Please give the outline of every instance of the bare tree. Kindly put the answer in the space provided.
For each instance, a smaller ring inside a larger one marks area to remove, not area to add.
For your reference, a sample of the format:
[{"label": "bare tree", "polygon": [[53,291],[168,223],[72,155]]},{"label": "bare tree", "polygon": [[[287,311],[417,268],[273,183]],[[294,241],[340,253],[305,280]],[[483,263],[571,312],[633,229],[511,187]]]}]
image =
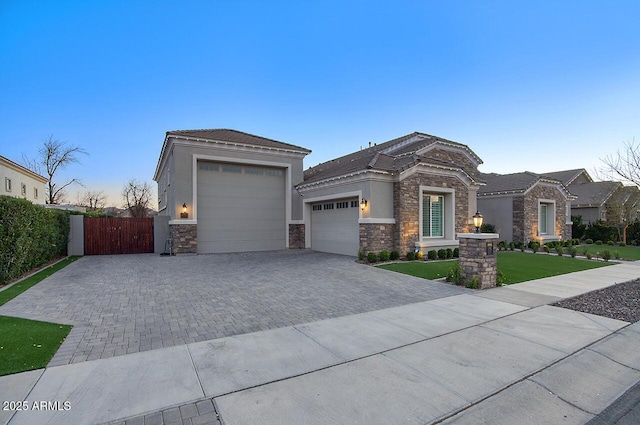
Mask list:
[{"label": "bare tree", "polygon": [[69,145],[54,138],[51,134],[47,139],[44,140],[43,145],[39,150],[35,159],[30,159],[23,154],[23,165],[32,170],[49,178],[47,186],[47,204],[57,204],[63,201],[65,197],[64,189],[74,183],[81,183],[75,178],[63,183],[56,183],[54,179],[58,171],[63,169],[72,163],[79,163],[78,154],[88,154],[85,150],[77,146]]},{"label": "bare tree", "polygon": [[140,182],[134,179],[130,179],[125,185],[122,191],[122,194],[124,202],[124,206],[130,213],[132,217],[146,217],[152,193],[150,185],[146,182]]},{"label": "bare tree", "polygon": [[638,186],[640,186],[640,144],[636,144],[635,139],[630,142],[625,142],[623,150],[618,150],[615,155],[609,155],[601,160],[605,165],[603,172],[609,175],[617,176],[622,179]]},{"label": "bare tree", "polygon": [[92,211],[102,210],[106,205],[107,196],[105,195],[103,191],[93,190],[89,190],[84,193],[81,198],[79,196],[79,205],[83,206]]}]

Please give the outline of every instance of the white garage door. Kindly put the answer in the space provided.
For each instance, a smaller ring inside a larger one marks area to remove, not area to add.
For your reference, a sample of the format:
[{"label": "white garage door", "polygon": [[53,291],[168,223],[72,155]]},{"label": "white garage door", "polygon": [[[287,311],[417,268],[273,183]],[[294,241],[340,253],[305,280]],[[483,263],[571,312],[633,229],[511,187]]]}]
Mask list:
[{"label": "white garage door", "polygon": [[273,250],[286,248],[285,237],[286,218],[285,213],[285,173],[283,169],[248,165],[207,162],[198,162],[197,187],[197,229],[198,253],[212,253]]},{"label": "white garage door", "polygon": [[358,221],[359,215],[357,199],[344,199],[335,201],[325,201],[320,203],[312,204],[311,221],[311,247],[313,250],[340,254],[353,256],[357,255],[359,247],[359,228]]}]

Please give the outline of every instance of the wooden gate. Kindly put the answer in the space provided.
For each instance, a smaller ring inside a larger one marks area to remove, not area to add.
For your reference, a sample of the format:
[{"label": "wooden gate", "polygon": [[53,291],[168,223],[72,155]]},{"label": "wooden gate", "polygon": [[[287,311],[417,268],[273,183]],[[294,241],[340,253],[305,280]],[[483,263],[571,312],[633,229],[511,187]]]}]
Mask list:
[{"label": "wooden gate", "polygon": [[131,254],[142,253],[153,253],[154,249],[153,226],[153,218],[121,218],[85,217],[84,222],[84,241],[85,255]]}]

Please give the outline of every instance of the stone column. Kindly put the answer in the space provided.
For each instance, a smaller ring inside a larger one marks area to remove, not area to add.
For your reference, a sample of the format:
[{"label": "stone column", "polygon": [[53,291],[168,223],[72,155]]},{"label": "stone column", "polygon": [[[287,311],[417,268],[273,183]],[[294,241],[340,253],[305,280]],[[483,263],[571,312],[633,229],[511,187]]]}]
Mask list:
[{"label": "stone column", "polygon": [[172,254],[197,254],[197,224],[170,224],[170,235],[172,242]]},{"label": "stone column", "polygon": [[495,233],[459,233],[457,237],[459,241],[459,261],[465,283],[477,276],[478,282],[478,289],[486,289],[496,286],[497,278],[497,261],[496,257],[499,234]]}]

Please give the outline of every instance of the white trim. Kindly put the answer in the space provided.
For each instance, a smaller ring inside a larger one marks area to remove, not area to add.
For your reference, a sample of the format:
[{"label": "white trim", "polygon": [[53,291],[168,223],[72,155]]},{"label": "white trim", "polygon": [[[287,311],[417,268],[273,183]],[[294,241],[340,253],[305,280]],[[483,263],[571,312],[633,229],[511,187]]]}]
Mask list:
[{"label": "white trim", "polygon": [[[456,215],[455,206],[455,189],[449,188],[419,185],[419,242],[415,243],[427,243],[431,244],[431,241],[446,240],[447,237],[452,238],[454,237],[455,229],[455,219]],[[443,237],[423,237],[423,197],[425,193],[436,195],[442,195],[444,204],[443,207]]]},{"label": "white trim", "polygon": [[285,227],[285,247],[289,249],[289,230],[288,225],[291,221],[291,183],[292,165],[289,163],[284,163],[272,161],[246,159],[234,158],[230,158],[225,156],[198,154],[192,154],[192,189],[193,197],[192,201],[193,217],[194,221],[197,221],[197,188],[198,160],[212,161],[239,164],[261,165],[285,169]]},{"label": "white trim", "polygon": [[357,190],[355,191],[345,192],[336,194],[326,195],[310,198],[303,198],[303,221],[305,225],[305,248],[311,248],[311,217],[312,213],[310,204],[330,200],[336,200],[350,198],[358,198],[358,219],[358,223],[362,218],[362,214],[363,212],[359,205],[363,197],[362,190]]},{"label": "white trim", "polygon": [[463,169],[450,167],[438,166],[431,164],[419,163],[400,173],[399,178],[399,182],[417,173],[434,175],[454,177],[458,178],[461,182],[467,186],[477,185],[478,186],[482,186],[486,183],[477,182],[467,173]]},{"label": "white trim", "polygon": [[[537,213],[537,236],[545,238],[553,237],[557,236],[556,233],[556,201],[551,199],[546,199],[540,198],[536,200],[538,204]],[[544,204],[547,206],[547,215],[546,224],[547,230],[545,233],[541,233],[540,226],[540,221],[541,205]],[[552,220],[549,220],[549,206],[552,205],[551,211],[553,215]],[[549,222],[553,223],[553,227],[551,232],[549,232]]]},{"label": "white trim", "polygon": [[378,181],[391,182],[396,181],[390,172],[368,169],[366,170],[361,170],[309,183],[301,183],[295,187],[301,192],[320,188],[338,186],[342,184],[354,183],[366,180],[373,181]]},{"label": "white trim", "polygon": [[415,242],[414,245],[417,248],[431,248],[459,246],[459,241],[454,239],[447,239],[433,238],[431,239]]},{"label": "white trim", "polygon": [[173,220],[169,220],[168,224],[171,225],[193,224],[197,224],[197,220],[193,219],[177,219]]},{"label": "white trim", "polygon": [[458,239],[499,239],[499,234],[497,233],[459,233],[456,235]]},{"label": "white trim", "polygon": [[392,218],[361,218],[358,220],[358,224],[396,224],[396,220]]}]

